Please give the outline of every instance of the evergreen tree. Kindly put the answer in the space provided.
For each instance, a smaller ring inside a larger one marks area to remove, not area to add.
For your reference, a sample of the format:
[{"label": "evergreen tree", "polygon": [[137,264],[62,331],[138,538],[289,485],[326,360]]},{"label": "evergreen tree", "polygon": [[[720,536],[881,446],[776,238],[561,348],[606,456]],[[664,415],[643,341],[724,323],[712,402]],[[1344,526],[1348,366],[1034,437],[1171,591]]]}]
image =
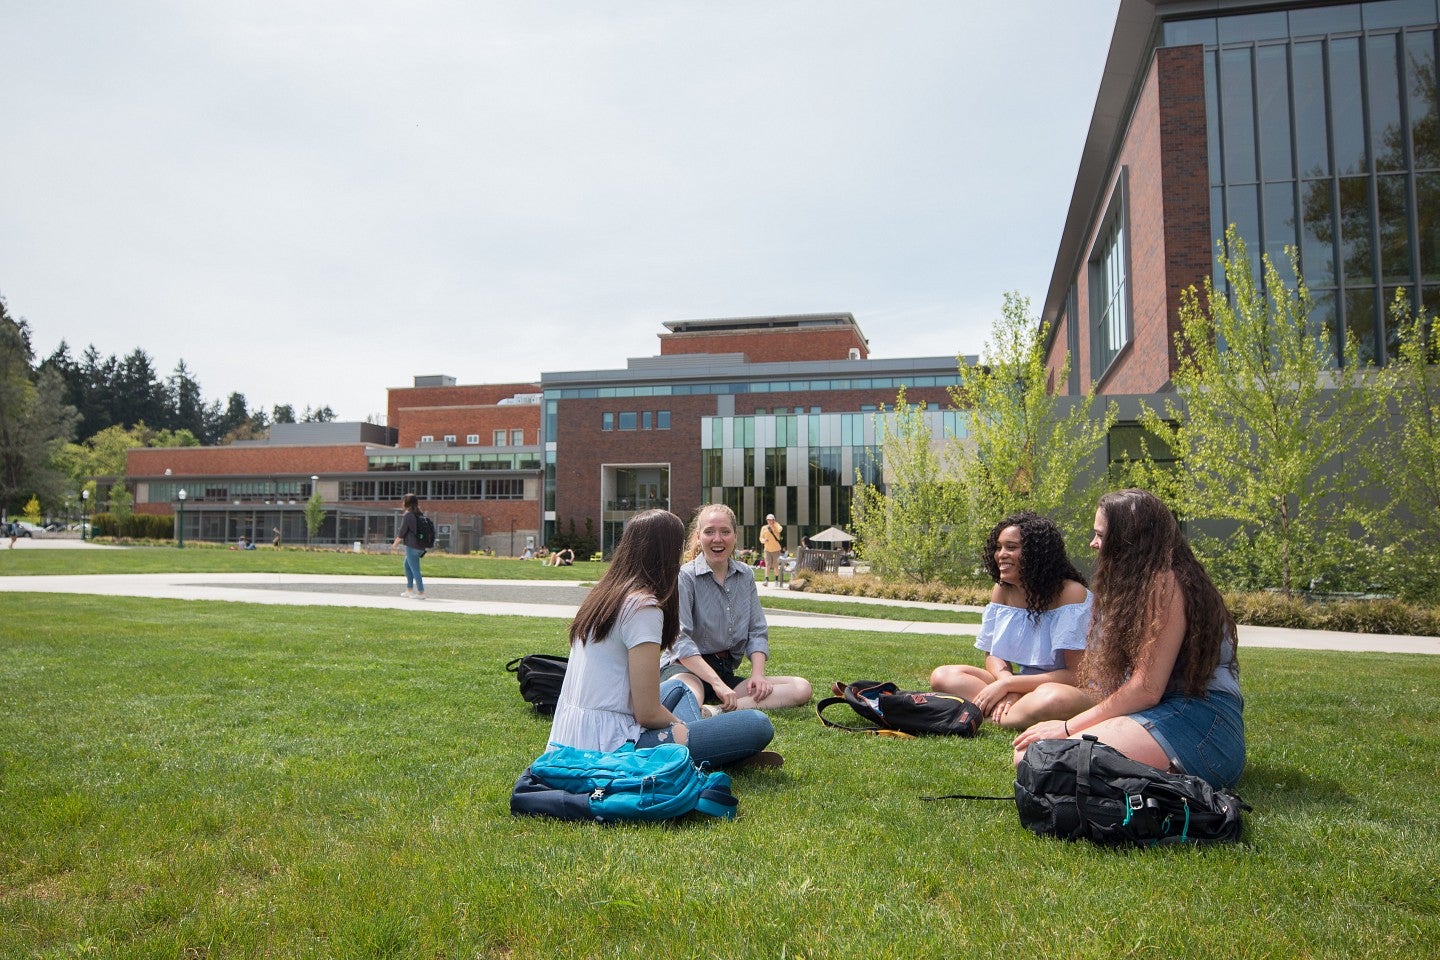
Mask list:
[{"label": "evergreen tree", "polygon": [[291,404],[276,404],[272,410],[272,422],[278,424],[294,424],[296,420],[294,409]]},{"label": "evergreen tree", "polygon": [[164,424],[155,424],[174,430],[185,430],[198,437],[204,435],[206,428],[204,403],[200,386],[191,373],[182,358],[167,382],[167,397],[169,414]]},{"label": "evergreen tree", "polygon": [[32,369],[33,355],[28,323],[11,319],[4,301],[0,297],[0,510],[9,511],[31,496],[38,496],[46,502],[58,502],[64,499],[65,477],[53,464],[54,458],[73,434],[76,418],[75,409],[64,403],[65,386],[61,374],[51,367],[37,373]]}]

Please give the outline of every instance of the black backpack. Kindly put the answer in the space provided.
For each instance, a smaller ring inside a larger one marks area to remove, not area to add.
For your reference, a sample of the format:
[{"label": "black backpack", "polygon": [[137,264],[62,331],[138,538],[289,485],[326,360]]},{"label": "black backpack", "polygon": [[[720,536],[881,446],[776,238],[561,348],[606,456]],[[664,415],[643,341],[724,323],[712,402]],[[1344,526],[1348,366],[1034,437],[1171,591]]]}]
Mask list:
[{"label": "black backpack", "polygon": [[1241,811],[1251,809],[1234,791],[1214,788],[1200,777],[1164,772],[1133,760],[1090,736],[1075,739],[1040,740],[1030,745],[1016,770],[1015,801],[1021,823],[1036,834],[1069,840],[1086,839],[1102,845],[1143,845],[1224,842],[1241,839]]},{"label": "black backpack", "polygon": [[533,654],[515,658],[506,664],[506,670],[517,674],[522,698],[533,706],[536,712],[542,715],[553,715],[557,705],[569,658],[542,654]]},{"label": "black backpack", "polygon": [[416,512],[416,521],[415,538],[419,548],[427,550],[434,547],[436,539],[436,527],[433,521],[425,514]]},{"label": "black backpack", "polygon": [[[924,734],[975,736],[982,719],[980,708],[967,699],[954,695],[924,691],[902,691],[893,683],[860,680],[848,684],[837,682],[832,687],[833,696],[819,701],[816,710],[822,724],[833,728],[893,737],[907,737]],[[826,719],[823,715],[825,708],[843,702],[874,725],[865,727],[846,726]]]}]

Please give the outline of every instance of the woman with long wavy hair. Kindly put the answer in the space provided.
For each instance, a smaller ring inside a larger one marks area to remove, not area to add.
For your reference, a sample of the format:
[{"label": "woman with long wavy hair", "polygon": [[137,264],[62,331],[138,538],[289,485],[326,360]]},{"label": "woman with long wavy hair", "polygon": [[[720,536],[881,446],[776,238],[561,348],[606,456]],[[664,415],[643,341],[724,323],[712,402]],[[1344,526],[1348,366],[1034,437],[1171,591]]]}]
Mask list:
[{"label": "woman with long wavy hair", "polygon": [[660,682],[661,653],[674,645],[680,628],[677,580],[686,533],[682,520],[665,510],[649,510],[637,515],[627,523],[607,572],[585,598],[570,626],[570,657],[550,733],[550,745],[612,752],[628,741],[645,748],[670,741],[688,745],[693,759],[719,766],[756,759],[775,735],[770,719],[757,710],[738,711],[708,719],[702,718],[698,702],[681,681]]},{"label": "woman with long wavy hair", "polygon": [[1095,705],[1067,721],[1046,721],[1030,726],[1014,742],[1016,763],[1034,741],[1090,734],[1133,759],[1157,768],[1196,775],[1221,788],[1236,784],[1245,764],[1243,701],[1239,686],[1235,623],[1216,587],[1190,548],[1173,514],[1159,498],[1144,490],[1130,489],[1107,494],[1099,500],[1092,543],[1099,556],[1093,583],[1096,607],[1082,670],[1082,681],[1092,684],[1101,697]]},{"label": "woman with long wavy hair", "polygon": [[1092,599],[1084,578],[1068,558],[1060,528],[1051,520],[1028,510],[1000,519],[987,538],[982,559],[995,584],[975,646],[986,654],[984,667],[956,663],[935,668],[930,677],[932,690],[962,696],[975,702],[992,722],[1018,731],[1044,719],[1068,719],[1096,702],[1090,690],[1076,685],[1091,616]]}]

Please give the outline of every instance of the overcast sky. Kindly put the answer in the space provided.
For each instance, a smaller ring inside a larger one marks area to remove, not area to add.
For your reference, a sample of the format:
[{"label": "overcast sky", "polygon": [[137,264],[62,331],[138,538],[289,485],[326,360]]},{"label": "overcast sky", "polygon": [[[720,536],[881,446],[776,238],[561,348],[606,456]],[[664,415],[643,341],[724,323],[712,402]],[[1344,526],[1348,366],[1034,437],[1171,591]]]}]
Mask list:
[{"label": "overcast sky", "polygon": [[468,384],[537,379],[542,371],[624,368],[627,358],[656,355],[665,320],[852,311],[878,358],[978,353],[1009,289],[1043,302],[1119,0],[763,0],[568,0],[417,2],[294,0],[0,0],[0,291],[12,315],[29,320],[41,359],[65,340],[77,358],[87,345],[121,356],[141,346],[166,376],[183,357],[209,401],[243,391],[251,408],[331,406],[342,420],[384,412],[387,388],[441,372]]}]

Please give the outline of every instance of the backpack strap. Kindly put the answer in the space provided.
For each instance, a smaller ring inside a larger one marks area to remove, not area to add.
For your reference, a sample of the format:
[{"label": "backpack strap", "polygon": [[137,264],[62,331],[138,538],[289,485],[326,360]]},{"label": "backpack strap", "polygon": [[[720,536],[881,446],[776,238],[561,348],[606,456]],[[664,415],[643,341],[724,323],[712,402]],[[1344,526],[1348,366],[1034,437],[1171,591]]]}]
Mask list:
[{"label": "backpack strap", "polygon": [[859,727],[839,724],[824,717],[822,712],[827,708],[836,704],[845,704],[849,707],[849,701],[842,697],[828,697],[817,703],[816,708],[817,716],[825,726],[837,729],[899,739],[915,739],[914,735],[897,730],[874,726]]},{"label": "backpack strap", "polygon": [[918,799],[925,801],[934,801],[955,799],[966,800],[1009,801],[1014,802],[1014,796],[997,796],[962,794],[949,794],[951,795],[931,796],[923,796]]},{"label": "backpack strap", "polygon": [[694,807],[696,812],[710,816],[725,819],[735,819],[738,807],[738,800],[727,786],[716,784],[703,789]]},{"label": "backpack strap", "polygon": [[512,673],[518,673],[519,665],[523,659],[523,656],[514,658],[505,665],[505,670]]}]

